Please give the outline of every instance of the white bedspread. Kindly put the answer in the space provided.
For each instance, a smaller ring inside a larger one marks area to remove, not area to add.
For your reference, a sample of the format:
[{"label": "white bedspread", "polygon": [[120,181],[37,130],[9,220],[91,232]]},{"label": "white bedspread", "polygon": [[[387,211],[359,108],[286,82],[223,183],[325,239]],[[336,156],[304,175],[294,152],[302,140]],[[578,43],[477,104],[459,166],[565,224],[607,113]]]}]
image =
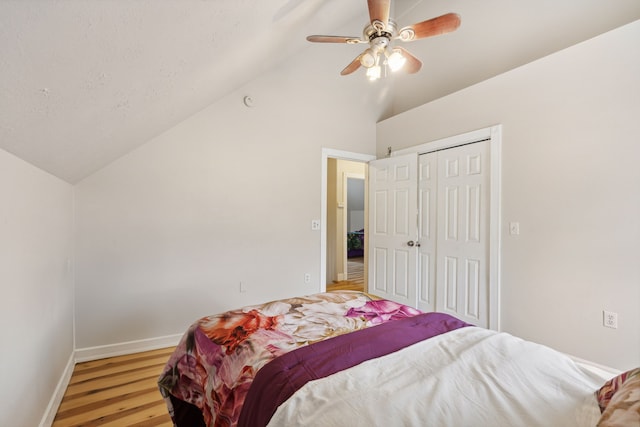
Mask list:
[{"label": "white bedspread", "polygon": [[440,427],[467,426],[541,426],[548,427],[595,426],[600,415],[594,393],[606,380],[578,366],[567,356],[551,349],[510,335],[475,327],[467,327],[438,336],[384,357],[368,361],[324,379],[310,382],[279,407],[268,426],[435,426]]}]

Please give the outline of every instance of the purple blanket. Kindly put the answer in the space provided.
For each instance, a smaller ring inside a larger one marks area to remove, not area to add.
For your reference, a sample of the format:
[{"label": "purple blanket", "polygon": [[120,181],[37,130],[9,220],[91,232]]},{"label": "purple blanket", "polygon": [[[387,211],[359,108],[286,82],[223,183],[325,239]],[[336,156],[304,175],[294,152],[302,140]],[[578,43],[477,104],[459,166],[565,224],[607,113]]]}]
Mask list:
[{"label": "purple blanket", "polygon": [[294,392],[311,380],[322,378],[359,364],[367,360],[380,357],[434,336],[469,325],[465,322],[443,313],[427,313],[397,320],[322,341],[303,347],[282,355],[270,362],[257,372],[246,398],[239,419],[239,426],[246,427],[266,426],[280,404],[287,400]]}]

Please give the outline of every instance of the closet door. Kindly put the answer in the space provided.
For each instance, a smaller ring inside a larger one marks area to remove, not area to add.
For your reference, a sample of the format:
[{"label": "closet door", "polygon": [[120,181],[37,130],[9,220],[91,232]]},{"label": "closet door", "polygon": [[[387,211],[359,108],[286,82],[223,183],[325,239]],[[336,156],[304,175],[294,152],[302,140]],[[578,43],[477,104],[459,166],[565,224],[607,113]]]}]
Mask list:
[{"label": "closet door", "polygon": [[416,245],[417,239],[417,171],[418,157],[416,153],[401,156],[377,160],[369,162],[369,190],[370,198],[368,244],[369,264],[368,279],[368,291],[381,297],[415,307],[417,303]]},{"label": "closet door", "polygon": [[463,320],[478,326],[488,327],[488,307],[489,217],[488,213],[489,193],[489,141],[484,141],[438,152],[437,196],[438,210],[437,239],[436,310],[449,313]]},{"label": "closet door", "polygon": [[419,235],[418,260],[418,283],[417,308],[424,311],[436,311],[436,271],[437,237],[437,180],[438,152],[424,154],[419,156],[418,165],[418,206],[419,212],[418,231]]}]

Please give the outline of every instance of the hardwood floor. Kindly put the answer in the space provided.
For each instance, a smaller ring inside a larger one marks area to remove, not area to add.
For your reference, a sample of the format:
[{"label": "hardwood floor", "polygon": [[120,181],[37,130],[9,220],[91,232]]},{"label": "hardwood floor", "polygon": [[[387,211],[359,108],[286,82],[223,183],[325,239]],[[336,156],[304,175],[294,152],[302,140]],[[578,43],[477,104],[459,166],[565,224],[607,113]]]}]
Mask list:
[{"label": "hardwood floor", "polygon": [[348,270],[347,272],[348,280],[335,282],[327,285],[327,291],[346,290],[365,291],[364,276],[364,258],[353,258],[348,260]]},{"label": "hardwood floor", "polygon": [[77,364],[54,421],[52,427],[91,426],[124,426],[147,427],[164,426],[169,427],[173,425],[157,386],[157,380],[174,347],[146,352],[81,363]]}]

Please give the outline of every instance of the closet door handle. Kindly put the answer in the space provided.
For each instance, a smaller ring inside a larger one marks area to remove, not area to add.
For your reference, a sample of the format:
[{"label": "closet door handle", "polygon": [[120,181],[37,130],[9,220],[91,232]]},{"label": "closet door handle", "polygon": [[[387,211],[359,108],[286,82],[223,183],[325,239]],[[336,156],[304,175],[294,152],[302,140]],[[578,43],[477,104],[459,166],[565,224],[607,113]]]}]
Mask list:
[{"label": "closet door handle", "polygon": [[415,242],[411,240],[407,242],[407,244],[409,247],[413,247],[415,244]]}]

